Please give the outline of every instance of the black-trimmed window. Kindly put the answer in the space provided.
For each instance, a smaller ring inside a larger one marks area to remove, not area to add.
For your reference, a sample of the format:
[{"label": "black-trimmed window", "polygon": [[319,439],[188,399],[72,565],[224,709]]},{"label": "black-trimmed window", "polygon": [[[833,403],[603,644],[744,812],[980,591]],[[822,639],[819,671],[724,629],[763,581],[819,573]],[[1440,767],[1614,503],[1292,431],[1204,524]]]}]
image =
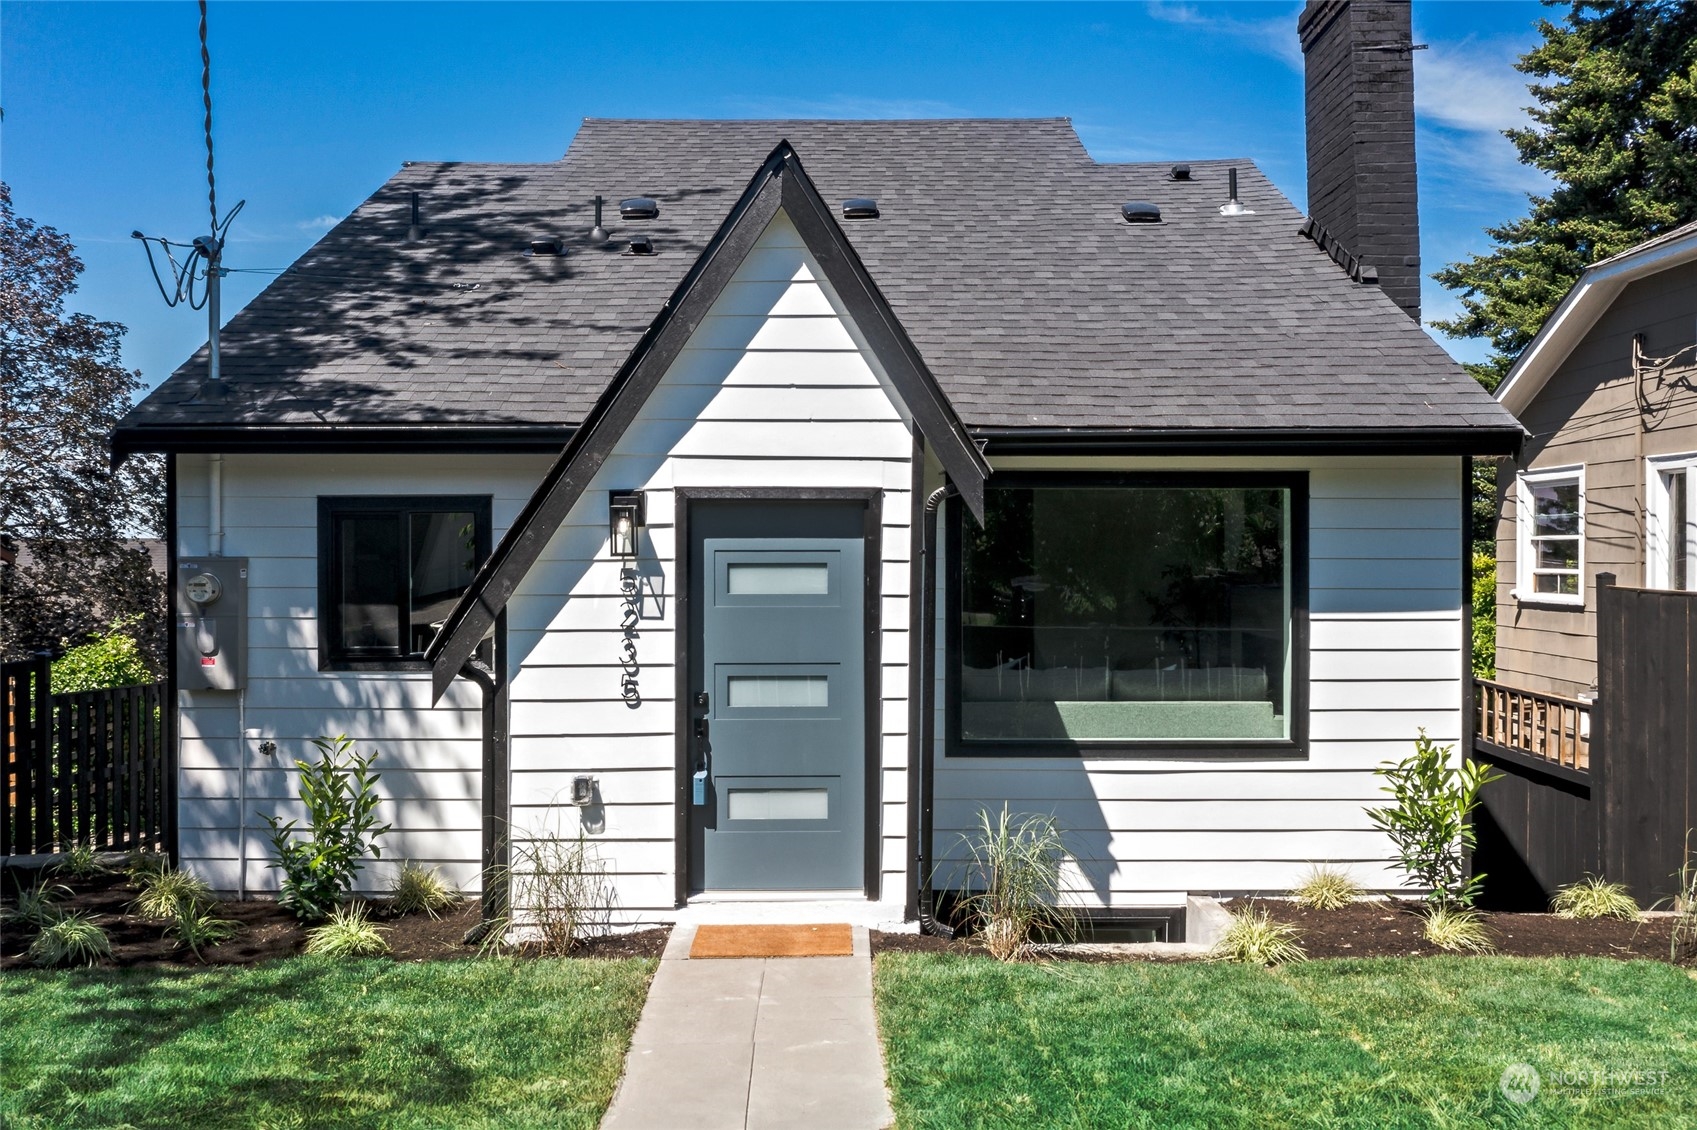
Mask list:
[{"label": "black-trimmed window", "polygon": [[320,497],[318,518],[319,536],[320,667],[344,669],[418,667],[425,648],[490,551],[490,497],[466,496],[376,496]]},{"label": "black-trimmed window", "polygon": [[982,528],[951,507],[951,547],[947,679],[949,752],[965,755],[1152,755],[1250,751],[1299,755],[1306,745],[1307,475],[1300,474],[1099,475],[1003,473],[988,488]]}]

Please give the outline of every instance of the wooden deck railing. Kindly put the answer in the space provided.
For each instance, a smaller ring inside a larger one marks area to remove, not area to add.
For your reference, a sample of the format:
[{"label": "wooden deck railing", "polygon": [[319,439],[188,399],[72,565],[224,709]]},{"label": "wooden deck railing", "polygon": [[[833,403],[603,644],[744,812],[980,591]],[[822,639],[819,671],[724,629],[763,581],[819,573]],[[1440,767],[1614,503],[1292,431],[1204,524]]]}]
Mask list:
[{"label": "wooden deck railing", "polygon": [[1590,726],[1591,704],[1575,699],[1525,690],[1478,678],[1474,682],[1475,712],[1475,740],[1486,746],[1504,749],[1582,772],[1590,770]]}]

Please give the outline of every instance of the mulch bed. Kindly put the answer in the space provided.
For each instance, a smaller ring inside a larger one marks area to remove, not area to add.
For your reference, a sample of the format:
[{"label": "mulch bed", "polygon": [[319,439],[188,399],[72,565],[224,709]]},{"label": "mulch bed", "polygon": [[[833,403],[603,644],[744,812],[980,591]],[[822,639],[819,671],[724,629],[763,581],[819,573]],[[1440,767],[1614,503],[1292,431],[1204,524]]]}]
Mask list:
[{"label": "mulch bed", "polygon": [[[1301,932],[1300,942],[1310,958],[1432,956],[1449,953],[1425,941],[1417,903],[1405,900],[1365,900],[1334,911],[1311,910],[1285,900],[1248,900],[1248,904],[1267,911],[1272,920],[1294,924]],[[1587,956],[1668,961],[1673,921],[1663,916],[1635,923],[1617,920],[1567,920],[1550,914],[1484,913],[1482,919],[1499,955],[1530,957]],[[988,957],[988,953],[969,938],[945,939],[921,935],[874,931],[870,934],[872,953],[947,953]],[[1040,951],[1040,959],[1091,962],[1195,960],[1190,958],[1125,951]],[[1229,900],[1224,904],[1229,911],[1242,907],[1246,900]]]},{"label": "mulch bed", "polygon": [[[307,929],[288,911],[269,898],[218,903],[215,915],[238,923],[237,933],[225,943],[203,949],[201,959],[163,935],[164,923],[135,916],[128,910],[137,893],[120,873],[80,878],[48,875],[48,880],[69,887],[73,893],[56,904],[60,909],[94,914],[111,941],[112,957],[99,963],[103,967],[250,965],[303,952]],[[390,915],[383,899],[371,900],[372,915],[385,930],[394,961],[432,961],[477,957],[478,947],[462,941],[479,919],[478,904],[472,899],[434,919],[424,913]],[[591,939],[580,944],[571,955],[594,958],[660,957],[670,930],[658,928]],[[32,965],[26,954],[35,930],[10,923],[0,927],[0,969],[26,968]],[[6,875],[6,895],[11,895],[14,875]]]}]

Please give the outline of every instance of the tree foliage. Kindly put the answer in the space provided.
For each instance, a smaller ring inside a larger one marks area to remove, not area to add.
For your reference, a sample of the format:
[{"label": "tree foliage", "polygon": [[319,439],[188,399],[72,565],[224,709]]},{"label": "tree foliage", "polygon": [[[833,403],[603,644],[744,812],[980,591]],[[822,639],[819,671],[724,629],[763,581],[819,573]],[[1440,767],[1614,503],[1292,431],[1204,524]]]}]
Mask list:
[{"label": "tree foliage", "polygon": [[0,183],[0,530],[22,543],[18,564],[6,570],[6,586],[0,594],[0,655],[11,660],[44,650],[56,652],[101,633],[115,620],[138,618],[133,631],[156,669],[164,656],[165,583],[136,539],[161,534],[163,512],[161,462],[156,458],[132,458],[116,473],[110,469],[107,438],[141,385],[140,373],[122,367],[118,350],[124,326],[65,310],[83,267],[66,235],[15,214],[9,188]]},{"label": "tree foliage", "polygon": [[1539,21],[1544,42],[1522,57],[1516,68],[1530,78],[1532,126],[1506,132],[1524,162],[1549,174],[1554,183],[1548,195],[1531,197],[1529,215],[1487,230],[1496,246],[1489,252],[1445,267],[1433,277],[1461,295],[1463,314],[1435,326],[1452,337],[1489,339],[1494,353],[1487,364],[1469,367],[1488,389],[1497,385],[1587,265],[1697,217],[1697,4],[1672,0],[1577,0],[1559,23]]},{"label": "tree foliage", "polygon": [[69,649],[52,663],[50,677],[51,693],[61,694],[150,683],[155,678],[135,639],[129,634],[137,625],[136,620],[115,624],[108,633],[87,643]]}]

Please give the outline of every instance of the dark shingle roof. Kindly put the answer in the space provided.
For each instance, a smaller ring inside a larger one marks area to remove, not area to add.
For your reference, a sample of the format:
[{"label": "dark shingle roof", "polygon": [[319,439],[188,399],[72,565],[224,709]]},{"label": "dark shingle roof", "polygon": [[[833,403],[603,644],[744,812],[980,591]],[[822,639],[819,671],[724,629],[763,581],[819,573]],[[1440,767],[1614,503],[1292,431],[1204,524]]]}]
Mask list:
[{"label": "dark shingle roof", "polygon": [[[571,425],[581,419],[696,258],[773,145],[787,138],[826,199],[875,196],[883,216],[843,227],[964,423],[973,428],[1513,428],[1512,419],[1376,287],[1355,283],[1298,231],[1301,216],[1249,161],[1193,161],[1191,182],[1169,180],[1167,164],[1095,164],[1065,119],[922,121],[633,121],[586,120],[563,161],[546,165],[408,164],[231,321],[222,336],[228,396],[196,398],[205,367],[203,350],[137,407],[121,427],[204,424]],[[642,193],[661,200],[660,219],[642,224],[660,254],[637,258],[588,243],[594,194],[608,197],[607,225],[618,235],[617,199]],[[1227,166],[1236,164],[1250,216],[1221,217]],[[1118,210],[1130,198],[1159,203],[1162,225],[1127,225]],[[410,193],[420,193],[425,239],[405,243]],[[565,257],[524,257],[530,239],[563,238]]]}]

